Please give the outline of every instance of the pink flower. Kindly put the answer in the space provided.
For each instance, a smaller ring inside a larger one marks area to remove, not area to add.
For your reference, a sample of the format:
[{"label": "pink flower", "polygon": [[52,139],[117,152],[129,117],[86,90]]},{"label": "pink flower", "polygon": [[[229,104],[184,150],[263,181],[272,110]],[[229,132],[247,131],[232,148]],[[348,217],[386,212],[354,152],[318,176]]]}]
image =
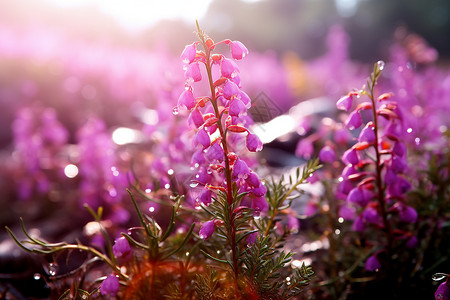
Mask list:
[{"label": "pink flower", "polygon": [[232,99],[229,108],[229,115],[231,116],[238,117],[247,113],[247,109],[243,102],[241,100],[237,99]]},{"label": "pink flower", "polygon": [[222,162],[224,159],[224,152],[222,148],[219,143],[215,143],[206,151],[205,156],[210,162],[211,162],[215,160]]},{"label": "pink flower", "polygon": [[265,198],[266,197],[261,196],[259,197],[253,198],[251,207],[259,212],[263,212],[268,210],[268,204]]},{"label": "pink flower", "polygon": [[409,206],[403,205],[399,212],[399,215],[402,222],[411,223],[415,223],[417,220],[418,216],[417,211],[413,208]]},{"label": "pink flower", "polygon": [[353,148],[351,148],[344,152],[344,153],[342,156],[342,161],[346,164],[350,164],[355,165],[359,163],[359,157],[357,151]]},{"label": "pink flower", "polygon": [[322,148],[319,153],[319,159],[323,162],[333,163],[336,159],[336,154],[334,150],[329,146],[326,146]]},{"label": "pink flower", "polygon": [[374,144],[375,142],[376,137],[374,129],[374,125],[373,122],[368,122],[365,127],[362,129],[358,139],[360,143],[361,142],[366,142],[370,144]]},{"label": "pink flower", "polygon": [[350,114],[345,122],[345,127],[351,130],[358,128],[362,125],[362,120],[361,116],[359,112],[355,110],[351,113]]},{"label": "pink flower", "polygon": [[232,78],[236,76],[239,72],[239,70],[237,64],[232,60],[225,58],[222,60],[221,67],[221,72],[222,76],[228,78]]},{"label": "pink flower", "polygon": [[439,285],[435,293],[435,300],[448,300],[450,297],[450,289],[447,280]]},{"label": "pink flower", "polygon": [[113,274],[112,274],[108,276],[107,277],[102,283],[100,287],[100,291],[102,295],[108,295],[115,296],[117,293],[119,289],[119,279]]},{"label": "pink flower", "polygon": [[233,82],[229,80],[224,84],[223,89],[223,96],[228,100],[232,100],[230,99],[236,98],[240,95],[240,91],[238,86]]},{"label": "pink flower", "polygon": [[355,188],[350,191],[347,197],[347,202],[359,204],[362,207],[366,205],[370,201],[373,196],[372,192],[363,187],[360,186]]},{"label": "pink flower", "polygon": [[199,110],[199,109],[196,108],[192,110],[192,111],[189,115],[188,119],[188,123],[193,125],[197,128],[198,128],[204,124],[204,119],[202,114]]},{"label": "pink flower", "polygon": [[189,110],[193,108],[195,105],[195,98],[193,94],[191,89],[188,89],[183,91],[178,100],[178,107],[183,108],[185,108]]},{"label": "pink flower", "polygon": [[353,102],[352,96],[351,95],[347,95],[342,97],[337,101],[336,105],[338,109],[342,110],[349,111],[352,106]]},{"label": "pink flower", "polygon": [[249,53],[247,48],[239,41],[233,41],[230,43],[231,53],[233,58],[237,60],[239,60],[245,57]]},{"label": "pink flower", "polygon": [[246,163],[242,160],[241,159],[237,159],[233,167],[232,175],[234,179],[243,179],[245,180],[250,174],[250,170]]},{"label": "pink flower", "polygon": [[188,83],[197,82],[201,80],[202,78],[199,65],[196,61],[195,63],[188,64],[185,73],[185,77]]},{"label": "pink flower", "polygon": [[189,64],[193,62],[195,58],[196,52],[196,48],[195,44],[196,44],[195,42],[191,44],[186,46],[181,55],[181,57],[183,61],[183,63]]},{"label": "pink flower", "polygon": [[295,152],[296,156],[302,157],[306,159],[309,159],[312,155],[314,151],[314,149],[313,144],[310,139],[306,138],[302,138],[298,143]]},{"label": "pink flower", "polygon": [[257,135],[249,133],[248,134],[246,138],[246,145],[248,150],[252,152],[258,152],[262,150],[263,146],[263,144]]},{"label": "pink flower", "polygon": [[206,131],[206,130],[202,128],[203,129],[198,130],[197,134],[195,135],[194,142],[194,146],[201,145],[202,145],[204,149],[205,149],[210,146],[211,140],[209,135]]},{"label": "pink flower", "polygon": [[249,234],[246,240],[247,242],[247,246],[251,246],[255,243],[256,239],[258,236],[259,235],[258,232],[254,232],[250,234]]},{"label": "pink flower", "polygon": [[202,239],[207,239],[212,235],[215,230],[215,226],[214,219],[212,220],[206,221],[201,227],[199,233],[199,237]]},{"label": "pink flower", "polygon": [[114,256],[117,258],[119,257],[123,257],[127,255],[131,252],[131,249],[128,241],[125,237],[121,237],[116,240],[112,248]]},{"label": "pink flower", "polygon": [[246,179],[247,184],[252,187],[257,187],[261,185],[261,182],[257,174],[253,172],[252,171]]},{"label": "pink flower", "polygon": [[379,261],[375,255],[371,255],[367,260],[365,264],[365,269],[369,271],[378,271],[381,267],[381,265]]},{"label": "pink flower", "polygon": [[203,189],[201,193],[199,195],[197,199],[201,202],[207,206],[211,203],[213,195],[213,192],[211,190],[207,189]]}]

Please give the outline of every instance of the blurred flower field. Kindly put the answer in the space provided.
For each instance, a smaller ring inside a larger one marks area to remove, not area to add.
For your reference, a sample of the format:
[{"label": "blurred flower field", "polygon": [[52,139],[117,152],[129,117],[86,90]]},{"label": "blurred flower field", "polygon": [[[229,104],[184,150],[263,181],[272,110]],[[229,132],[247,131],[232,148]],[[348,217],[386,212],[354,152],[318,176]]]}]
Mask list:
[{"label": "blurred flower field", "polygon": [[349,33],[338,23],[327,28],[321,54],[305,59],[296,51],[253,50],[246,42],[229,35],[217,41],[204,24],[189,24],[187,46],[178,48],[163,41],[152,46],[87,38],[44,23],[27,25],[0,22],[0,217],[2,228],[0,242],[0,299],[406,299],[449,299],[450,173],[450,69],[447,61],[422,37],[403,26],[397,27],[380,60],[369,62],[352,59]]}]

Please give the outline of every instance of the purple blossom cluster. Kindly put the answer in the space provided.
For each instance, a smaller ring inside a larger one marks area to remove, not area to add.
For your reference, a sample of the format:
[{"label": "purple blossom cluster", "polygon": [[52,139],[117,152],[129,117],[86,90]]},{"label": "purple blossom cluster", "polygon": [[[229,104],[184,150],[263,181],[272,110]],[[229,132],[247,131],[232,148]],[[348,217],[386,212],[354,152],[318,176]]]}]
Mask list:
[{"label": "purple blossom cluster", "polygon": [[[191,162],[198,171],[193,181],[195,186],[199,184],[204,188],[199,192],[196,202],[207,206],[214,200],[218,191],[226,192],[229,206],[233,203],[232,186],[235,185],[239,191],[246,194],[242,202],[254,209],[258,213],[267,209],[267,203],[264,197],[266,189],[255,172],[250,169],[244,157],[233,151],[233,146],[241,135],[245,135],[245,144],[248,151],[253,152],[261,151],[263,145],[259,138],[247,129],[246,125],[251,122],[247,113],[251,105],[251,99],[241,88],[240,71],[235,61],[245,58],[248,53],[247,48],[239,41],[224,40],[216,43],[199,33],[200,42],[195,42],[186,46],[181,55],[185,68],[185,89],[180,95],[175,112],[185,111],[189,112],[188,121],[189,125],[196,130],[193,140],[194,153]],[[211,96],[194,96],[194,88],[193,84],[202,80],[200,64],[205,66],[207,79],[209,83]],[[206,239],[211,236],[220,220],[211,220],[204,222],[200,230],[200,237]],[[213,50],[221,44],[228,45],[231,53],[231,59],[222,54],[213,54]],[[199,44],[203,46],[203,50],[196,49]]]}]

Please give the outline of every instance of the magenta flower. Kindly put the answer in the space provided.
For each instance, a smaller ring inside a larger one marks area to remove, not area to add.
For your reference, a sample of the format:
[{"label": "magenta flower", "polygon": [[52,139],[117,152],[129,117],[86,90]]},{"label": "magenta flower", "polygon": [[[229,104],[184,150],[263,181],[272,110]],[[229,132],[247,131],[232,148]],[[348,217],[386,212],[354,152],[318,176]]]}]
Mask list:
[{"label": "magenta flower", "polygon": [[188,65],[187,65],[185,73],[185,76],[187,83],[197,82],[201,80],[202,78],[201,74],[200,69],[199,63],[195,62]]},{"label": "magenta flower", "polygon": [[381,224],[382,220],[380,215],[379,215],[377,210],[375,208],[368,206],[363,212],[363,216],[364,220],[368,223],[375,224]]},{"label": "magenta flower", "polygon": [[334,150],[329,146],[324,146],[319,152],[319,159],[323,162],[333,163],[336,159],[336,154]]},{"label": "magenta flower", "polygon": [[249,109],[251,106],[251,100],[250,98],[245,92],[241,91],[240,94],[240,100],[243,102],[247,109]]},{"label": "magenta flower", "polygon": [[201,227],[199,233],[199,237],[202,239],[207,239],[212,235],[215,230],[215,226],[214,219],[212,220],[206,221]]},{"label": "magenta flower", "polygon": [[108,276],[107,277],[102,283],[100,287],[100,291],[102,295],[108,295],[115,296],[117,293],[119,289],[119,279],[113,274],[112,274]]},{"label": "magenta flower", "polygon": [[124,257],[131,253],[131,249],[128,241],[125,237],[121,237],[117,239],[116,239],[114,244],[112,248],[114,256],[117,258],[120,257]]},{"label": "magenta flower", "polygon": [[201,202],[207,206],[212,202],[213,192],[211,190],[207,189],[203,189],[201,193],[199,195],[197,199],[197,200]]},{"label": "magenta flower", "polygon": [[438,286],[438,287],[435,293],[435,300],[448,300],[450,297],[450,289],[447,281],[442,283]]},{"label": "magenta flower", "polygon": [[418,244],[418,240],[416,236],[412,236],[409,238],[408,239],[406,243],[406,247],[409,249],[413,249],[417,248]]},{"label": "magenta flower", "polygon": [[252,171],[246,179],[247,184],[252,187],[257,187],[262,184],[261,183],[259,178],[257,174],[253,172]]},{"label": "magenta flower", "polygon": [[410,206],[402,205],[402,206],[399,211],[399,215],[402,222],[409,223],[414,223],[417,221],[418,215],[416,210]]},{"label": "magenta flower", "polygon": [[365,127],[362,129],[358,139],[360,143],[361,142],[366,142],[369,144],[374,144],[375,142],[376,137],[374,129],[374,125],[373,122],[368,122]]},{"label": "magenta flower", "polygon": [[258,232],[254,232],[250,234],[249,234],[246,240],[247,244],[247,246],[251,246],[255,243],[256,239],[258,236]]},{"label": "magenta flower", "polygon": [[241,179],[245,180],[250,174],[250,170],[246,163],[242,160],[241,159],[237,159],[233,167],[232,175],[233,179]]},{"label": "magenta flower", "polygon": [[365,264],[365,269],[369,271],[378,271],[381,267],[381,265],[379,261],[375,255],[371,255],[367,260]]},{"label": "magenta flower", "polygon": [[343,205],[339,210],[339,216],[343,218],[345,220],[353,220],[355,217],[356,209],[352,206],[347,205]]},{"label": "magenta flower", "polygon": [[225,57],[222,61],[221,66],[221,73],[223,77],[230,78],[230,79],[236,76],[239,72],[239,71],[238,67],[234,61],[226,58]]},{"label": "magenta flower", "polygon": [[351,95],[349,94],[347,95],[342,97],[337,101],[336,106],[338,109],[342,110],[349,111],[352,106],[353,103],[353,99]]},{"label": "magenta flower", "polygon": [[371,192],[365,188],[360,186],[358,186],[350,191],[347,197],[347,202],[354,203],[355,203],[362,207],[366,205],[370,201],[373,196],[372,192]]},{"label": "magenta flower", "polygon": [[314,149],[313,144],[311,140],[307,138],[303,138],[298,142],[295,153],[296,155],[297,156],[302,157],[306,159],[309,159],[312,155],[314,153]]},{"label": "magenta flower", "polygon": [[205,156],[210,162],[217,160],[217,161],[222,162],[224,159],[224,153],[223,149],[220,145],[220,144],[216,142],[206,151]]},{"label": "magenta flower", "polygon": [[345,122],[345,127],[351,130],[358,128],[362,125],[362,119],[360,113],[356,110],[351,113],[350,114]]},{"label": "magenta flower", "polygon": [[191,44],[186,46],[181,55],[181,60],[182,58],[183,63],[189,64],[193,62],[195,58],[196,52],[196,44],[195,42]]},{"label": "magenta flower", "polygon": [[353,148],[351,148],[344,152],[344,153],[342,156],[342,160],[345,164],[349,164],[356,165],[359,163],[359,158],[357,150]]},{"label": "magenta flower", "polygon": [[195,105],[195,98],[193,94],[191,89],[188,89],[183,91],[178,100],[178,107],[183,108],[185,108],[189,110],[193,108]]},{"label": "magenta flower", "polygon": [[202,129],[198,130],[198,131],[195,136],[194,141],[194,147],[195,147],[200,144],[201,145],[202,145],[204,149],[205,149],[210,146],[211,140],[209,135],[203,127]]},{"label": "magenta flower", "polygon": [[236,98],[240,95],[240,91],[238,86],[232,81],[229,80],[224,84],[223,89],[223,96],[228,100],[232,100],[230,99]]},{"label": "magenta flower", "polygon": [[238,117],[247,113],[247,109],[243,102],[240,100],[236,98],[231,100],[231,103],[229,107],[229,115],[231,116]]},{"label": "magenta flower", "polygon": [[196,108],[192,110],[192,111],[189,115],[188,119],[188,123],[195,126],[197,128],[198,128],[204,124],[204,119],[202,113],[198,110],[200,109]]},{"label": "magenta flower", "polygon": [[269,208],[266,198],[262,196],[260,196],[252,199],[252,203],[251,207],[259,212],[263,212],[268,210],[268,206]]},{"label": "magenta flower", "polygon": [[246,48],[244,44],[239,41],[233,41],[230,43],[231,53],[233,58],[237,60],[239,60],[245,57],[249,53],[247,48]]},{"label": "magenta flower", "polygon": [[356,217],[353,224],[352,225],[352,229],[358,232],[364,232],[365,228],[365,223],[361,215],[360,215]]},{"label": "magenta flower", "polygon": [[252,152],[258,152],[262,150],[263,146],[263,144],[258,136],[255,134],[248,133],[246,139],[246,145],[248,150]]}]

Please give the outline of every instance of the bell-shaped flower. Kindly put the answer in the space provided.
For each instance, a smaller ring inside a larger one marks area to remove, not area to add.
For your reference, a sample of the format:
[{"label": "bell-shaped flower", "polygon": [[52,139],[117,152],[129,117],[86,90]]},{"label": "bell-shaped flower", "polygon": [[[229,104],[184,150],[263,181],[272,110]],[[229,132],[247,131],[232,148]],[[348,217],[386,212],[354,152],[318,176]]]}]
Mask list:
[{"label": "bell-shaped flower", "polygon": [[413,208],[409,206],[403,205],[402,206],[399,210],[399,214],[400,218],[401,221],[407,223],[414,223],[417,221],[418,215],[417,211]]},{"label": "bell-shaped flower", "polygon": [[312,154],[314,153],[314,149],[313,144],[311,140],[307,138],[302,138],[297,144],[296,150],[295,152],[296,156],[298,156],[307,159],[311,158]]},{"label": "bell-shaped flower", "polygon": [[341,174],[343,178],[347,178],[351,175],[357,173],[357,171],[354,165],[350,164],[348,164],[343,170]]},{"label": "bell-shaped flower", "polygon": [[416,236],[413,236],[409,237],[405,245],[406,245],[406,248],[411,249],[416,249],[418,245],[418,240]]},{"label": "bell-shaped flower", "polygon": [[267,192],[267,188],[262,184],[259,185],[259,186],[251,188],[249,192],[258,197],[264,196]]},{"label": "bell-shaped flower", "polygon": [[221,73],[223,77],[230,78],[230,79],[234,77],[239,73],[239,69],[236,63],[232,60],[225,58],[224,58],[221,63]]},{"label": "bell-shaped flower", "polygon": [[208,239],[214,233],[215,229],[215,224],[214,219],[212,220],[206,221],[201,227],[199,233],[199,237],[202,239]]},{"label": "bell-shaped flower", "polygon": [[358,186],[350,191],[347,197],[347,202],[354,203],[355,203],[362,207],[366,206],[373,196],[373,193],[371,192],[367,189],[361,186]]},{"label": "bell-shaped flower", "polygon": [[331,163],[335,161],[336,159],[336,154],[334,150],[334,149],[329,146],[324,146],[319,152],[319,159],[323,162]]},{"label": "bell-shaped flower", "polygon": [[364,232],[365,228],[366,228],[364,220],[361,215],[360,215],[356,217],[352,225],[352,229],[358,232]]},{"label": "bell-shaped flower", "polygon": [[194,141],[194,147],[195,147],[200,144],[201,145],[202,145],[204,149],[205,149],[210,146],[211,140],[209,135],[203,127],[202,129],[198,130],[198,131],[195,136]]},{"label": "bell-shaped flower", "polygon": [[334,141],[338,144],[347,144],[352,138],[352,136],[347,129],[343,128],[340,128],[334,131]]},{"label": "bell-shaped flower", "polygon": [[358,128],[362,125],[362,119],[360,113],[356,110],[355,110],[349,115],[345,122],[345,127],[351,130]]},{"label": "bell-shaped flower", "polygon": [[249,109],[251,106],[251,100],[250,98],[245,92],[241,91],[240,94],[240,100],[243,102],[247,109]]},{"label": "bell-shaped flower", "polygon": [[238,117],[247,113],[247,109],[243,102],[239,99],[235,98],[230,101],[231,102],[229,108],[229,115],[231,116]]},{"label": "bell-shaped flower", "polygon": [[230,100],[234,98],[238,98],[239,95],[240,97],[240,90],[239,88],[233,81],[229,80],[224,84],[223,89],[223,97],[224,95],[225,99]]},{"label": "bell-shaped flower", "polygon": [[378,271],[381,267],[381,265],[379,261],[376,256],[377,255],[371,255],[366,261],[365,265],[365,269],[369,271]]},{"label": "bell-shaped flower", "polygon": [[363,211],[362,215],[364,219],[367,223],[376,224],[381,224],[382,220],[381,217],[378,212],[374,207],[369,206]]},{"label": "bell-shaped flower", "polygon": [[224,153],[223,149],[220,144],[216,142],[217,143],[213,143],[210,148],[206,151],[205,156],[210,162],[217,161],[222,162],[224,159]]},{"label": "bell-shaped flower", "polygon": [[253,172],[252,171],[246,179],[246,183],[250,186],[253,187],[257,187],[262,184],[257,174]]},{"label": "bell-shaped flower", "polygon": [[397,141],[394,146],[393,149],[393,153],[397,156],[402,157],[404,156],[406,152],[406,148],[404,144],[399,141]]},{"label": "bell-shaped flower", "polygon": [[123,257],[124,257],[130,254],[131,253],[131,249],[128,241],[125,237],[121,237],[117,239],[112,247],[113,253],[116,258]]},{"label": "bell-shaped flower", "polygon": [[394,172],[399,173],[403,173],[407,168],[407,164],[406,160],[402,157],[397,156],[393,156],[391,160],[390,161],[390,167]]},{"label": "bell-shaped flower", "polygon": [[204,124],[204,119],[202,114],[199,110],[198,108],[194,108],[189,115],[188,120],[188,124],[193,125],[197,128],[198,128]]},{"label": "bell-shaped flower", "polygon": [[339,210],[339,216],[343,218],[345,220],[352,220],[354,219],[356,214],[356,208],[347,204],[343,204]]},{"label": "bell-shaped flower", "polygon": [[267,211],[269,206],[265,197],[261,196],[260,197],[256,197],[252,199],[252,202],[251,207],[259,212],[263,212]]},{"label": "bell-shaped flower", "polygon": [[197,82],[201,80],[202,78],[200,70],[200,67],[198,62],[194,62],[186,66],[185,76],[186,80],[189,85],[193,82]]},{"label": "bell-shaped flower", "polygon": [[102,295],[106,296],[107,295],[115,296],[117,293],[119,289],[119,280],[114,274],[110,274],[112,275],[107,276],[105,280],[101,283],[100,287],[100,291]]},{"label": "bell-shaped flower", "polygon": [[365,127],[362,129],[358,139],[359,142],[366,142],[369,144],[374,144],[376,139],[374,124],[372,122],[368,122]]},{"label": "bell-shaped flower", "polygon": [[351,149],[346,150],[342,156],[342,160],[345,164],[349,164],[356,165],[359,163],[359,156],[357,150],[353,148],[349,148]]},{"label": "bell-shaped flower", "polygon": [[248,133],[246,139],[246,145],[248,150],[252,152],[257,152],[262,150],[263,146],[263,144],[259,137],[256,134]]},{"label": "bell-shaped flower", "polygon": [[449,282],[445,281],[439,285],[435,293],[435,300],[446,300],[450,299],[450,291]]},{"label": "bell-shaped flower", "polygon": [[245,45],[243,44],[239,41],[232,41],[230,44],[231,53],[233,58],[237,60],[239,60],[245,57],[249,52]]},{"label": "bell-shaped flower", "polygon": [[196,44],[195,42],[191,44],[186,46],[181,55],[181,60],[182,58],[183,63],[188,64],[192,63],[194,61],[196,54]]},{"label": "bell-shaped flower", "polygon": [[246,163],[242,160],[241,159],[237,159],[233,167],[232,175],[233,179],[237,180],[241,179],[245,180],[250,174],[250,170]]},{"label": "bell-shaped flower", "polygon": [[205,188],[205,189],[202,190],[198,196],[197,200],[202,203],[206,205],[207,207],[212,202],[213,192],[210,190]]},{"label": "bell-shaped flower", "polygon": [[349,111],[352,106],[353,102],[353,99],[351,94],[344,96],[339,99],[336,103],[336,107],[341,110]]},{"label": "bell-shaped flower", "polygon": [[405,195],[411,188],[411,185],[407,179],[401,176],[396,176],[394,181],[386,181],[387,185],[387,194],[392,197],[401,197]]},{"label": "bell-shaped flower", "polygon": [[189,110],[193,108],[195,105],[195,98],[193,94],[191,89],[185,89],[179,97],[178,102],[178,107],[181,108],[185,108]]},{"label": "bell-shaped flower", "polygon": [[247,245],[249,247],[251,247],[254,243],[255,245],[256,239],[257,238],[259,234],[258,232],[254,232],[250,234],[249,234],[246,239]]},{"label": "bell-shaped flower", "polygon": [[205,155],[203,149],[198,149],[200,150],[195,151],[192,156],[191,160],[191,164],[194,165],[198,165],[196,166],[202,165],[206,162]]}]

